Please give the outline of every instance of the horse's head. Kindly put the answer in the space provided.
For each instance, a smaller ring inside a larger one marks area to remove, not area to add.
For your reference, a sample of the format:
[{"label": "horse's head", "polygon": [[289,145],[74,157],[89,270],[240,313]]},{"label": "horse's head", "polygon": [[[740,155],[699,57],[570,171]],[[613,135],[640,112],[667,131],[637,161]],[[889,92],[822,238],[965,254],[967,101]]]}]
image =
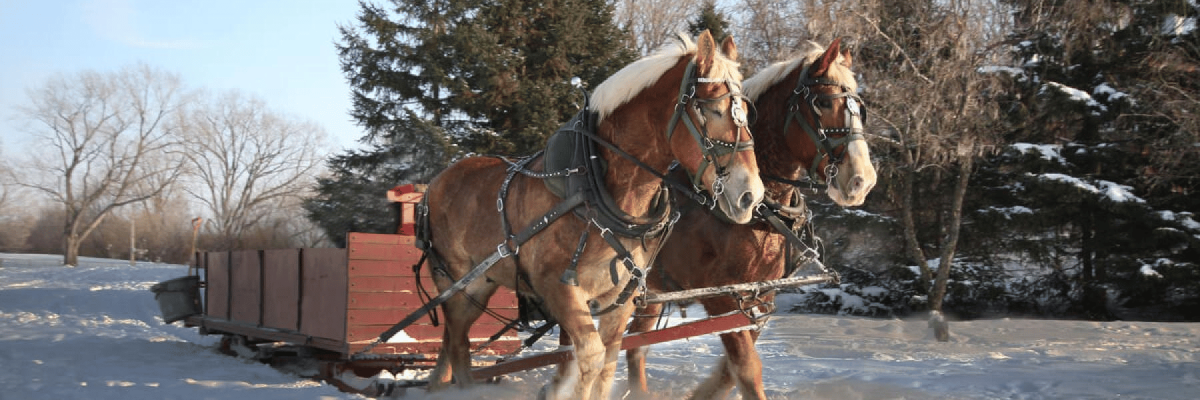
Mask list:
[{"label": "horse's head", "polygon": [[[764,79],[758,76],[747,82],[747,91],[755,99],[762,116],[754,128],[763,131],[783,129],[783,140],[790,156],[806,170],[809,178],[827,184],[827,193],[834,202],[842,206],[861,206],[877,179],[863,131],[866,114],[865,105],[856,93],[858,86],[851,69],[852,59],[848,50],[841,49],[841,39],[835,39],[824,52],[814,44],[813,51],[796,61],[777,64],[763,70]],[[777,87],[766,87],[778,83]]]},{"label": "horse's head", "polygon": [[592,97],[602,130],[618,131],[626,138],[638,130],[658,132],[653,139],[646,137],[613,139],[653,167],[660,160],[666,165],[675,159],[686,170],[694,186],[713,195],[716,207],[734,222],[747,223],[752,217],[754,208],[762,201],[764,190],[753,151],[753,139],[747,122],[748,104],[741,92],[741,74],[738,70],[736,46],[727,38],[720,49],[709,32],[705,31],[694,41],[681,35],[678,42],[669,43],[656,53],[623,68],[598,87]]},{"label": "horse's head", "polygon": [[762,200],[764,191],[753,149],[753,140],[747,118],[749,105],[741,92],[741,77],[736,60],[737,50],[732,38],[725,38],[719,51],[710,33],[706,30],[696,39],[696,50],[691,60],[681,61],[679,67],[685,68],[680,86],[680,95],[675,105],[674,115],[666,128],[670,147],[680,164],[688,173],[694,186],[707,191],[713,196],[720,211],[736,223],[750,222],[754,209]]}]

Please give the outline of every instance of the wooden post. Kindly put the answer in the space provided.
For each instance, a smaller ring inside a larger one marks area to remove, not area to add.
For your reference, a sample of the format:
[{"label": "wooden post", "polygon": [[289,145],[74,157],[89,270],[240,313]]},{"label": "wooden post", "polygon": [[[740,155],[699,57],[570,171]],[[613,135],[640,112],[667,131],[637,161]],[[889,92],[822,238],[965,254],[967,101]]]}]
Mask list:
[{"label": "wooden post", "polygon": [[202,217],[197,217],[192,219],[193,227],[193,235],[192,239],[190,252],[192,259],[189,269],[189,274],[192,274],[192,269],[198,267],[198,263],[199,259],[196,253],[198,231],[201,226],[203,221]]},{"label": "wooden post", "polygon": [[130,251],[129,262],[131,267],[136,265],[136,221],[133,217],[130,220]]}]

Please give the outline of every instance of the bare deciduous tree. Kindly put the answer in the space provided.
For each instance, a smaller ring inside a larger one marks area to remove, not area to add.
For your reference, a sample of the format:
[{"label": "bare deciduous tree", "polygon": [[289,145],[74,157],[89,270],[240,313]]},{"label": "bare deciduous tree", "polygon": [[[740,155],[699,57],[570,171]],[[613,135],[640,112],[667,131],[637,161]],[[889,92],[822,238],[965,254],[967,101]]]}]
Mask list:
[{"label": "bare deciduous tree", "polygon": [[803,2],[792,0],[738,0],[739,7],[731,10],[736,22],[731,27],[739,48],[739,54],[744,71],[749,76],[766,65],[786,59],[802,49],[805,40],[817,40],[829,42],[812,36],[806,30],[806,18]]},{"label": "bare deciduous tree", "polygon": [[22,215],[19,211],[19,204],[25,200],[18,191],[20,187],[15,185],[15,175],[9,163],[9,157],[3,156],[4,148],[0,146],[0,251],[17,251],[22,249],[34,220],[29,214]]},{"label": "bare deciduous tree", "polygon": [[0,141],[0,220],[10,217],[7,211],[7,207],[13,194],[12,183],[15,176],[12,172],[11,168],[8,164],[9,157],[4,157],[4,150],[3,143]]},{"label": "bare deciduous tree", "polygon": [[702,0],[614,0],[614,19],[620,28],[626,30],[629,34],[629,45],[641,54],[649,54],[661,46],[678,32],[686,32],[688,22],[698,16]]},{"label": "bare deciduous tree", "polygon": [[[935,248],[940,260],[929,297],[930,309],[935,312],[932,322],[938,341],[949,340],[948,327],[940,316],[948,279],[959,239],[963,203],[975,160],[992,149],[1002,132],[999,106],[986,97],[984,88],[994,86],[995,76],[980,72],[981,68],[1000,62],[1002,56],[995,50],[1003,41],[1008,19],[1003,7],[993,0],[959,0],[946,3],[939,2],[909,3],[898,7],[896,3],[882,2],[869,5],[867,11],[855,14],[867,37],[881,44],[894,61],[877,64],[875,89],[879,95],[880,120],[899,138],[898,154],[902,163],[890,169],[904,181],[899,194],[909,252],[921,268],[923,282],[928,282],[931,274],[923,248]],[[949,201],[940,211],[941,227],[935,246],[924,246],[919,242],[913,215],[918,207],[914,203],[916,176],[929,168],[950,179]],[[903,19],[901,29],[897,29],[897,19]],[[877,15],[867,14],[872,9]]]},{"label": "bare deciduous tree", "polygon": [[[846,35],[855,41],[855,70],[864,76],[859,85],[872,110],[867,129],[877,134],[870,137],[880,156],[887,160],[879,166],[882,174],[899,183],[893,199],[903,218],[905,246],[922,271],[920,283],[935,281],[929,292],[930,309],[937,313],[931,323],[939,340],[948,340],[948,329],[939,315],[949,273],[956,250],[964,200],[975,160],[994,147],[1002,131],[999,105],[987,98],[985,88],[995,87],[995,76],[981,72],[981,68],[1001,62],[1004,39],[1011,26],[1010,11],[996,0],[974,0],[893,2],[878,0],[830,2],[806,0],[799,6],[803,18],[786,18],[808,32],[797,36],[825,41]],[[918,235],[917,216],[939,220],[940,231],[926,235]],[[950,186],[944,190],[928,189],[934,196],[916,201],[918,182]],[[935,274],[928,264],[927,248],[941,259]],[[752,25],[754,30],[786,29],[764,22]],[[921,236],[934,238],[937,243],[921,243]],[[751,2],[772,0],[744,0]]]},{"label": "bare deciduous tree", "polygon": [[232,249],[248,230],[272,215],[275,210],[286,206],[295,207],[290,218],[303,218],[304,213],[292,198],[300,196],[310,187],[322,162],[325,131],[313,122],[296,120],[269,110],[261,100],[247,97],[234,90],[198,103],[183,114],[181,123],[188,149],[186,156],[198,183],[184,189],[207,209],[218,243],[211,244],[220,249]]},{"label": "bare deciduous tree", "polygon": [[18,184],[44,194],[64,208],[64,265],[77,265],[80,244],[107,216],[120,207],[144,201],[157,195],[179,175],[181,165],[172,118],[187,95],[178,76],[142,64],[124,68],[114,74],[88,71],[72,76],[57,76],[39,87],[28,90],[29,105],[20,109],[22,116],[29,120],[35,147],[30,151],[31,159],[19,166]]}]

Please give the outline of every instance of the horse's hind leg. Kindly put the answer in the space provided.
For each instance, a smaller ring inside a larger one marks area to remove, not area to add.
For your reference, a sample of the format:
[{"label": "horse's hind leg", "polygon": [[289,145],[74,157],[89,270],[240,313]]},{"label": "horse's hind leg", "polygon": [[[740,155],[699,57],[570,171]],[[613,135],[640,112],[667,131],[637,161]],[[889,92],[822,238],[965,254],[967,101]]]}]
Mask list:
[{"label": "horse's hind leg", "polygon": [[[644,394],[648,393],[646,370],[646,357],[649,351],[649,346],[645,346],[627,350],[626,355],[628,375],[628,384],[631,391],[636,394]],[[629,333],[647,332],[653,329],[662,308],[662,304],[649,304],[644,308],[638,309],[629,326]]]},{"label": "horse's hind leg", "polygon": [[498,287],[481,279],[468,286],[460,293],[450,298],[443,304],[444,324],[443,340],[436,366],[430,377],[430,389],[435,390],[450,385],[450,375],[456,385],[463,386],[473,383],[470,373],[471,372],[469,332],[471,327],[484,311],[479,305],[485,306]]}]

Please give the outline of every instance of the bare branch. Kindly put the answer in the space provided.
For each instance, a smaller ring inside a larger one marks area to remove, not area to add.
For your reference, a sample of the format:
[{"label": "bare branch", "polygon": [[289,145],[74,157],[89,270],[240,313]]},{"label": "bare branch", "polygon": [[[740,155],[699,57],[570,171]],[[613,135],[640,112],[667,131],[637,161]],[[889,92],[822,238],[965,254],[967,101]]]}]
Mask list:
[{"label": "bare branch", "polygon": [[196,184],[184,189],[211,212],[214,228],[221,241],[218,246],[233,248],[249,230],[272,216],[273,211],[308,188],[322,163],[324,130],[310,122],[295,120],[268,110],[261,100],[246,97],[237,92],[229,92],[205,100],[183,114],[182,126],[189,150],[186,156]]},{"label": "bare branch", "polygon": [[27,91],[30,105],[20,110],[24,118],[32,122],[35,149],[31,149],[29,162],[24,162],[18,184],[46,194],[66,210],[63,232],[65,237],[64,264],[75,265],[80,243],[113,211],[125,206],[142,202],[162,192],[178,175],[179,158],[173,148],[177,145],[173,127],[165,123],[186,99],[187,95],[178,76],[142,65],[135,65],[110,74],[86,71],[73,76],[57,76],[38,88]]}]

